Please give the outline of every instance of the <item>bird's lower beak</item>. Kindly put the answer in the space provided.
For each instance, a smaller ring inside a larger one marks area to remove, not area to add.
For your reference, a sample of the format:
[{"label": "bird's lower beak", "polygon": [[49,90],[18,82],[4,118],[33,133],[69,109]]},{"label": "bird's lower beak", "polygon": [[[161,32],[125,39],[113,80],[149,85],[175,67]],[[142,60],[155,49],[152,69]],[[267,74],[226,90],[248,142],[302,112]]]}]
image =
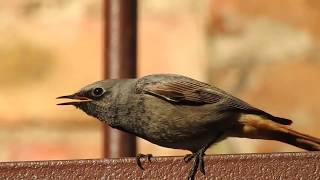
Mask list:
[{"label": "bird's lower beak", "polygon": [[57,99],[71,99],[78,100],[80,101],[75,101],[60,103],[56,105],[78,105],[79,103],[88,102],[92,101],[93,100],[83,96],[79,96],[78,94],[71,94],[73,95],[69,95],[57,97]]}]

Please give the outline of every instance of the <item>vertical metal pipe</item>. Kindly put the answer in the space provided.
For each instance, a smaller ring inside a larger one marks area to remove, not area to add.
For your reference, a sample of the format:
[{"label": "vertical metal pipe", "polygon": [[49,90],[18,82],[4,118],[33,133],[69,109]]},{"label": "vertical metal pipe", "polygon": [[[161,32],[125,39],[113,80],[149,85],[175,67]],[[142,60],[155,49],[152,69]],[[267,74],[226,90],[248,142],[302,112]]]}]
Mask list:
[{"label": "vertical metal pipe", "polygon": [[[137,0],[104,0],[104,12],[105,32],[104,67],[104,75],[106,79],[127,78],[132,78],[136,77],[136,54],[137,42],[136,44],[137,36]],[[104,157],[114,157],[135,156],[136,152],[136,140],[134,136],[106,126],[104,129]]]}]

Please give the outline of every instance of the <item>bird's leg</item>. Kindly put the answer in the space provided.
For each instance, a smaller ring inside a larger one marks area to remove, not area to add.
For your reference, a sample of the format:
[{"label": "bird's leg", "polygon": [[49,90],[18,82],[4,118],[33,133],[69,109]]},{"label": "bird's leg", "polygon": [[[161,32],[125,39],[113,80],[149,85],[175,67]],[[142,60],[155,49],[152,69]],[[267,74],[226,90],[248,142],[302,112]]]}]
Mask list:
[{"label": "bird's leg", "polygon": [[151,161],[152,154],[140,154],[140,153],[136,155],[136,162],[139,167],[143,170],[145,169],[142,167],[141,161],[141,158],[147,158],[147,159],[150,163]]},{"label": "bird's leg", "polygon": [[184,157],[184,161],[187,163],[194,159],[192,165],[192,167],[188,175],[188,180],[194,180],[196,174],[198,169],[204,174],[205,174],[204,163],[203,156],[204,158],[205,152],[214,142],[215,142],[221,137],[223,133],[219,133],[212,141],[204,146],[199,150],[195,152],[191,153],[193,154],[188,154]]},{"label": "bird's leg", "polygon": [[193,159],[192,167],[190,171],[188,176],[188,180],[193,180],[195,176],[198,169],[204,174],[205,174],[204,165],[203,156],[205,155],[204,153],[207,148],[206,146],[205,146],[198,151],[192,154],[189,154],[184,157],[185,162],[189,162]]}]

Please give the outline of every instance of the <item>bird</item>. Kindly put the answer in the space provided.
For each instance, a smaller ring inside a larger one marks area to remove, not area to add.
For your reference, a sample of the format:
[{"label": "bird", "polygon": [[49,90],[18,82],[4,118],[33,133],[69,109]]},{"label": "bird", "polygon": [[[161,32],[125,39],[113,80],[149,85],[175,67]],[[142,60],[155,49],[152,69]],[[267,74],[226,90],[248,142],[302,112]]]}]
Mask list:
[{"label": "bird", "polygon": [[[61,96],[57,99],[71,99],[71,101],[57,104],[60,105],[71,105],[82,110],[87,114],[96,118],[112,127],[135,135],[153,143],[164,147],[187,150],[192,152],[184,157],[185,162],[192,162],[192,166],[188,174],[187,179],[194,179],[198,170],[205,175],[205,168],[203,158],[207,149],[212,145],[229,137],[234,137],[269,140],[275,140],[295,146],[310,151],[316,151],[320,150],[320,139],[298,132],[288,127],[293,120],[275,116],[255,107],[217,87],[182,75],[172,74],[152,74],[140,78],[130,79],[111,79],[99,81],[87,85],[71,95]],[[144,155],[139,154],[137,157],[137,164],[142,168],[140,160]],[[150,161],[150,155],[147,156]]]}]

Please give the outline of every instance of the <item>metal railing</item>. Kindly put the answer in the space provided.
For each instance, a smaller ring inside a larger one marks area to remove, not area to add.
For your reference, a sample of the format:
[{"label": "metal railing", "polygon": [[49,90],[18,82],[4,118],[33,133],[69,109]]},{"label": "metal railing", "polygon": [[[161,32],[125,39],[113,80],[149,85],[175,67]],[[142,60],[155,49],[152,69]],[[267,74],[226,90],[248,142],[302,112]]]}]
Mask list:
[{"label": "metal railing", "polygon": [[[135,163],[135,158],[130,158],[95,160],[78,160],[54,161],[18,162],[0,163],[0,179],[80,179],[171,179],[186,179],[192,163],[185,164],[182,157],[156,157],[151,159],[151,162],[144,160],[142,164],[145,170],[141,170]],[[256,179],[264,179],[313,180],[320,179],[320,152],[303,152],[299,153],[281,153],[259,154],[220,155],[205,156],[205,164],[206,176],[198,172],[195,179]]]},{"label": "metal railing", "polygon": [[[104,58],[105,62],[104,67],[104,77],[107,79],[128,78],[132,78],[136,77],[136,71],[137,27],[137,0],[105,0],[104,3],[105,37],[105,43]],[[134,136],[106,126],[104,128],[104,157],[131,157],[136,155],[136,140]]]}]

